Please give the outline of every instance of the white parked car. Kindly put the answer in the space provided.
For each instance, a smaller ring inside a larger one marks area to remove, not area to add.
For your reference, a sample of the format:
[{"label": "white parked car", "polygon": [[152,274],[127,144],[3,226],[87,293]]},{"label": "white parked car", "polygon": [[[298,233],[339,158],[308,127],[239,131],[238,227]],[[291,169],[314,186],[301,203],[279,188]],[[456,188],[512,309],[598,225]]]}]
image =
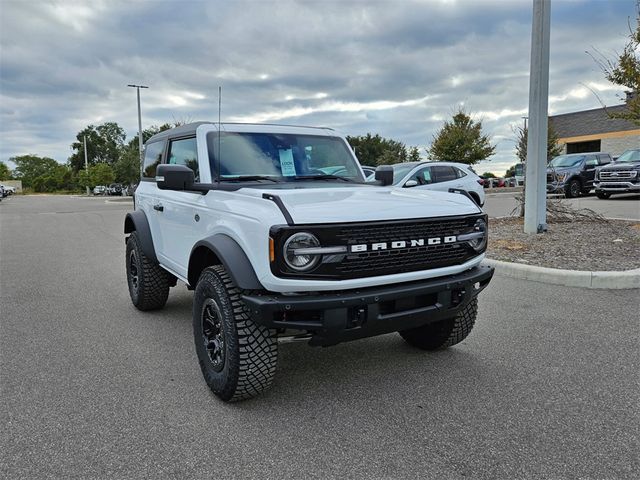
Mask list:
[{"label": "white parked car", "polygon": [[485,201],[485,195],[480,177],[473,171],[472,167],[466,164],[450,162],[407,162],[392,165],[394,172],[394,185],[399,187],[435,190],[447,192],[452,188],[466,191],[478,205],[483,206]]}]

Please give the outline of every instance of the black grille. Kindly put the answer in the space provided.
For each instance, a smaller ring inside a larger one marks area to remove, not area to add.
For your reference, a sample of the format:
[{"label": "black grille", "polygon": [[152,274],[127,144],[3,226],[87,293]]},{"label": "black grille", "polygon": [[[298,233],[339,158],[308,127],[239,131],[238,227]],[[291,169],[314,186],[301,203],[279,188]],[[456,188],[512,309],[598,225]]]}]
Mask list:
[{"label": "black grille", "polygon": [[551,183],[554,182],[554,175],[550,173],[547,173],[546,179],[547,183]]},{"label": "black grille", "polygon": [[[320,226],[316,225],[278,228],[272,235],[276,238],[276,251],[280,251],[284,242],[293,233],[302,230],[311,232],[317,236],[322,246],[361,245],[365,243],[368,247],[366,252],[331,255],[325,256],[320,266],[311,273],[299,274],[287,271],[286,266],[279,262],[272,264],[272,269],[277,276],[334,279],[348,279],[424,270],[462,264],[479,254],[466,243],[442,243],[435,245],[428,245],[427,239],[454,236],[470,232],[478,218],[485,218],[484,214],[465,217],[451,217],[440,219],[376,222]],[[387,248],[374,251],[371,246],[376,243],[387,243]],[[391,248],[392,242],[406,242],[406,248]],[[411,240],[424,240],[425,245],[411,244]]]},{"label": "black grille", "polygon": [[[336,270],[345,278],[381,275],[429,269],[461,264],[478,254],[464,244],[441,244],[410,247],[409,248],[380,250],[347,255],[341,263],[337,264]],[[470,222],[468,218],[457,218],[444,220],[353,226],[346,226],[335,232],[339,244],[353,245],[357,244],[390,243],[394,241],[409,241],[413,239],[423,239],[457,235],[469,231],[475,221]]]}]

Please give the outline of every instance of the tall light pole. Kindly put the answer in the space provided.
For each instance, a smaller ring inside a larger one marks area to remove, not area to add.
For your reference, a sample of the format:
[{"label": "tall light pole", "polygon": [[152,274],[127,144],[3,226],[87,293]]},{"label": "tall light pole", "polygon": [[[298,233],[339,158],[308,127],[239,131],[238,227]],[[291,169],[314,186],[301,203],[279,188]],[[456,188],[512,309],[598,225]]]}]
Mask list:
[{"label": "tall light pole", "polygon": [[[85,167],[87,178],[87,182],[89,178],[88,163],[88,159],[86,143],[86,136],[87,135],[83,136],[84,150]],[[86,185],[86,193],[88,197],[90,195],[89,186],[90,185]]]},{"label": "tall light pole", "polygon": [[137,90],[137,101],[138,115],[139,137],[139,155],[141,168],[142,168],[143,162],[142,151],[143,153],[143,138],[141,122],[141,117],[140,94],[140,88],[149,88],[148,86],[140,85],[129,84],[126,86],[138,89]]},{"label": "tall light pole", "polygon": [[550,0],[533,0],[532,44],[531,51],[529,103],[529,125],[527,146],[525,204],[524,233],[541,233],[547,230],[546,217],[546,182],[548,107],[550,30]]}]

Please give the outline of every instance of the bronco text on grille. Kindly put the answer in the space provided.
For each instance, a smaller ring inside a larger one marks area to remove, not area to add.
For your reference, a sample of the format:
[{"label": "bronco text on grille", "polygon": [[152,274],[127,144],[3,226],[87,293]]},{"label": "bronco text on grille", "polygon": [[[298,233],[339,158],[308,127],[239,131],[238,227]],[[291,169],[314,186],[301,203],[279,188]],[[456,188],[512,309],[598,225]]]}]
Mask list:
[{"label": "bronco text on grille", "polygon": [[323,246],[345,246],[346,252],[324,255],[319,267],[311,273],[293,273],[288,271],[276,262],[273,266],[274,273],[283,277],[300,277],[334,279],[348,279],[391,274],[460,265],[482,253],[475,250],[465,241],[457,237],[472,232],[477,219],[486,218],[482,214],[463,217],[450,217],[442,219],[433,219],[354,223],[349,224],[301,226],[293,229],[283,227],[272,233],[276,239],[276,250],[292,235],[301,230],[312,232]]}]

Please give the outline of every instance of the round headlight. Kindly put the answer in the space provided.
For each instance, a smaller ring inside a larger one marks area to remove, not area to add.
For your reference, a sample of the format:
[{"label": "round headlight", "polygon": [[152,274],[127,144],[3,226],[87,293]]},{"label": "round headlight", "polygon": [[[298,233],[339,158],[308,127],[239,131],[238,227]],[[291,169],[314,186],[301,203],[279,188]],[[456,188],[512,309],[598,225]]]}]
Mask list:
[{"label": "round headlight", "polygon": [[320,243],[314,235],[306,232],[299,232],[288,238],[283,247],[283,252],[286,265],[292,270],[299,272],[307,271],[312,269],[319,263],[321,256],[316,254],[296,254],[295,251],[301,249],[319,247]]},{"label": "round headlight", "polygon": [[475,224],[473,229],[473,233],[482,232],[483,234],[481,237],[475,238],[469,241],[469,244],[474,250],[479,251],[483,250],[486,246],[487,242],[487,222],[483,219],[478,219]]}]

